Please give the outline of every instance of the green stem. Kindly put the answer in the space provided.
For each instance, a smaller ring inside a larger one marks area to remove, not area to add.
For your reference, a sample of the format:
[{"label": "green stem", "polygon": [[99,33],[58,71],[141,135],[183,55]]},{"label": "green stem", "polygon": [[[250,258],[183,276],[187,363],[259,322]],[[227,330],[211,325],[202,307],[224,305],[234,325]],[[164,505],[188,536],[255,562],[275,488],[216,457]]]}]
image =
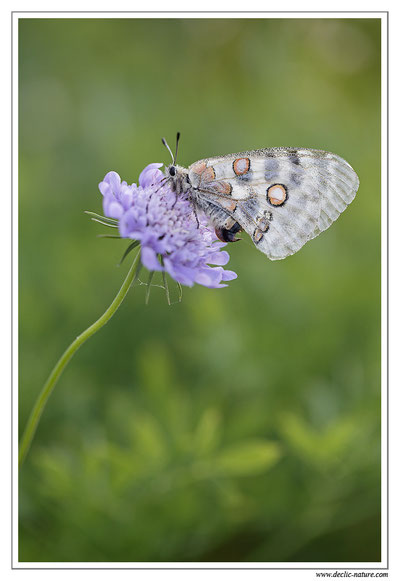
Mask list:
[{"label": "green stem", "polygon": [[41,416],[48,399],[51,394],[58,379],[66,366],[79,347],[107,323],[119,307],[124,299],[130,287],[137,278],[140,268],[139,252],[135,258],[125,279],[118,293],[111,304],[101,317],[76,338],[66,350],[57,362],[37,399],[30,415],[20,443],[19,456],[19,466],[21,466],[30,447]]}]

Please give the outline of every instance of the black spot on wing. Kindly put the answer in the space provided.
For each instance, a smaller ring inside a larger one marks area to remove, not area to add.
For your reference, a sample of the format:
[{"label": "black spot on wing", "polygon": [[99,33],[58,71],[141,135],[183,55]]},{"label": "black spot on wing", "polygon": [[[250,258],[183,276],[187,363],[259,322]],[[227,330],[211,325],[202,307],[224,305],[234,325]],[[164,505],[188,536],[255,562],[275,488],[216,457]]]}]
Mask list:
[{"label": "black spot on wing", "polygon": [[303,180],[303,176],[304,172],[300,170],[301,166],[301,160],[296,151],[290,154],[288,158],[293,166],[292,170],[290,173],[290,178],[293,183],[298,187],[300,187]]},{"label": "black spot on wing", "polygon": [[253,177],[252,171],[250,169],[248,172],[242,175],[235,175],[235,179],[239,181],[244,183],[252,181]]},{"label": "black spot on wing", "polygon": [[280,165],[280,163],[278,159],[272,157],[268,157],[270,158],[265,159],[264,166],[264,176],[267,181],[277,181],[279,177]]},{"label": "black spot on wing", "polygon": [[297,155],[293,155],[289,157],[291,161],[294,165],[301,165],[301,161],[299,157]]},{"label": "black spot on wing", "polygon": [[242,202],[242,206],[248,214],[251,217],[256,216],[259,211],[260,205],[257,199],[252,197],[251,197],[246,200]]}]

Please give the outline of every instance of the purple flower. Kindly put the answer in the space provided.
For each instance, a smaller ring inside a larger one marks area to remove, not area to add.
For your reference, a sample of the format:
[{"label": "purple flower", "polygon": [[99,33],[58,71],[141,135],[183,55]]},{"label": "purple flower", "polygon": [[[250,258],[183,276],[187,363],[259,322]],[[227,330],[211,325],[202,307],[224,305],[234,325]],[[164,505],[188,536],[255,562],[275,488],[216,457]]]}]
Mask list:
[{"label": "purple flower", "polygon": [[139,177],[139,187],[135,184],[129,185],[114,171],[108,173],[98,187],[103,196],[103,208],[105,216],[118,220],[120,236],[140,241],[141,247],[141,261],[149,271],[165,271],[178,282],[189,287],[195,283],[212,288],[220,288],[227,285],[221,283],[238,278],[235,272],[223,268],[229,261],[229,253],[221,250],[226,244],[218,240],[213,230],[208,227],[206,216],[199,216],[197,220],[190,202],[183,197],[176,198],[175,194],[166,183],[161,181],[164,176],[159,169],[163,164],[153,162],[143,170]]}]

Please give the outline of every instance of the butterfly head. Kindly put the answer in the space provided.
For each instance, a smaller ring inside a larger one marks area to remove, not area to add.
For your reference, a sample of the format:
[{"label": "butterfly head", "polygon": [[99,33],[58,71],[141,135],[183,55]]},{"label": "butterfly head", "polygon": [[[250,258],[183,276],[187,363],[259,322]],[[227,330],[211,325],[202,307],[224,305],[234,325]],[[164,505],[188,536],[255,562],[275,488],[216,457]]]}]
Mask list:
[{"label": "butterfly head", "polygon": [[168,166],[167,165],[165,173],[167,179],[170,184],[173,191],[177,193],[177,195],[187,192],[191,188],[191,184],[189,178],[188,171],[186,168],[176,165],[172,164]]},{"label": "butterfly head", "polygon": [[167,172],[170,178],[171,176],[172,178],[176,176],[176,167],[173,165],[169,165],[167,169]]}]

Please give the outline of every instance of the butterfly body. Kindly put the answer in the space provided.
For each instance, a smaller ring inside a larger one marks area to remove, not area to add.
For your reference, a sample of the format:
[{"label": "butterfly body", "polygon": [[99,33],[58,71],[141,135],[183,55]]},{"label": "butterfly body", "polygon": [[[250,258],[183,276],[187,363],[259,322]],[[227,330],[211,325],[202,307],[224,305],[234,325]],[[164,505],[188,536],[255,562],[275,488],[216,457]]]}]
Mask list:
[{"label": "butterfly body", "polygon": [[250,236],[255,246],[273,260],[282,259],[296,252],[309,240],[328,228],[354,198],[359,184],[357,175],[348,163],[337,155],[320,150],[300,148],[268,148],[209,158],[194,163],[187,169],[173,164],[168,167],[166,173],[177,195],[187,194],[195,209],[201,210],[208,216],[221,240],[231,242],[236,240],[235,234],[244,229]]}]

